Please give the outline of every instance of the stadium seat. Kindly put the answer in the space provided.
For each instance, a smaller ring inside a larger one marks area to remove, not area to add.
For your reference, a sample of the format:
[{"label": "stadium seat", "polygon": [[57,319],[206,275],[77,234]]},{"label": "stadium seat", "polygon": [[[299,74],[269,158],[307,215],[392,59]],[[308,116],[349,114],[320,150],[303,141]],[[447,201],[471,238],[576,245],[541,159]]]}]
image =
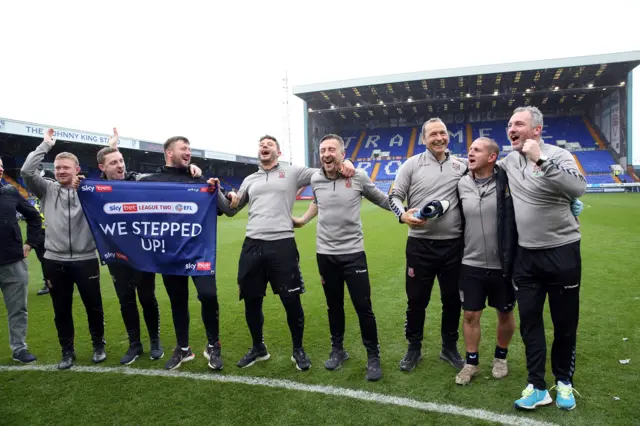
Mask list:
[{"label": "stadium seat", "polygon": [[610,172],[610,166],[617,163],[615,161],[609,152],[605,150],[597,150],[593,151],[587,151],[573,152],[578,158],[582,166],[586,173],[606,173]]},{"label": "stadium seat", "polygon": [[351,131],[353,132],[348,132],[341,134],[341,136],[345,143],[345,148],[346,154],[345,158],[351,158],[352,155],[356,147],[362,131]]},{"label": "stadium seat", "polygon": [[357,169],[361,169],[365,171],[369,177],[372,173],[375,165],[375,161],[358,161],[354,164]]},{"label": "stadium seat", "polygon": [[386,194],[388,194],[393,183],[393,180],[384,180],[382,181],[378,180],[375,182],[375,186],[379,189]]},{"label": "stadium seat", "polygon": [[357,158],[372,158],[374,149],[383,152],[389,152],[389,157],[406,157],[409,148],[412,131],[412,127],[405,127],[401,128],[381,129],[368,130],[357,154]]},{"label": "stadium seat", "polygon": [[597,184],[612,183],[616,183],[612,175],[587,175],[586,178],[588,184]]},{"label": "stadium seat", "polygon": [[394,180],[400,167],[405,160],[384,160],[380,162],[380,166],[375,180],[378,181]]}]

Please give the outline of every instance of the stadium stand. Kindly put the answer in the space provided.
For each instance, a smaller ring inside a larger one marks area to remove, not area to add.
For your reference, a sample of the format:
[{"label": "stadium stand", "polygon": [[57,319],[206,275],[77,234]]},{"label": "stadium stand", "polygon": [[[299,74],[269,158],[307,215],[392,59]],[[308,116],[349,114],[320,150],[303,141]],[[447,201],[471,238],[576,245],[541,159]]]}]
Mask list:
[{"label": "stadium stand", "polygon": [[[399,128],[385,128],[343,132],[342,136],[345,141],[346,157],[352,159],[356,167],[365,170],[375,184],[384,192],[388,193],[400,167],[409,157],[426,151],[426,146],[421,143],[421,127],[401,127]],[[568,117],[544,117],[543,139],[546,143],[570,148],[580,169],[586,177],[589,184],[618,183],[623,181],[634,182],[633,177],[627,174],[615,177],[611,174],[611,165],[617,164],[610,152],[605,149],[603,144],[587,120],[579,116]],[[496,140],[502,149],[500,154],[501,158],[510,153],[503,148],[511,145],[507,133],[507,120],[480,122],[464,124],[448,124],[449,136],[449,149],[453,155],[465,157],[473,140],[482,136]],[[298,197],[311,196],[311,191],[305,188]]]},{"label": "stadium stand", "polygon": [[584,170],[587,174],[594,173],[606,173],[610,172],[610,166],[616,163],[615,161],[609,152],[605,150],[597,150],[593,151],[583,151],[574,153],[578,158]]}]

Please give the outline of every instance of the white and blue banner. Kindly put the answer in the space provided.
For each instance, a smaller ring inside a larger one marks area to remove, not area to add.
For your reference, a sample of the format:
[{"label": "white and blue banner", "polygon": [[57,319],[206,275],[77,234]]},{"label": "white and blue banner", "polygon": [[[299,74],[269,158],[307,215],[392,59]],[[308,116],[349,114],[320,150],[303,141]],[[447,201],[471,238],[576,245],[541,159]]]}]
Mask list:
[{"label": "white and blue banner", "polygon": [[92,180],[86,178],[78,189],[79,198],[96,243],[102,263],[124,263],[137,270],[162,274],[200,276],[214,275],[216,262],[217,192],[210,192],[207,184]]}]

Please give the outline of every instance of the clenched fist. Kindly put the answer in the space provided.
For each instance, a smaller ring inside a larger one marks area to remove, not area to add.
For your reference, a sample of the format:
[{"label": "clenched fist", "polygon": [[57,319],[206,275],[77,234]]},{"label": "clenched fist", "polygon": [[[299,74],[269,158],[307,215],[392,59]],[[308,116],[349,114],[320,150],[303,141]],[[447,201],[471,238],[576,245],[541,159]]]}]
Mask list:
[{"label": "clenched fist", "polygon": [[538,161],[541,155],[540,144],[536,141],[531,139],[527,139],[524,144],[522,149],[522,153],[531,161],[535,163]]}]

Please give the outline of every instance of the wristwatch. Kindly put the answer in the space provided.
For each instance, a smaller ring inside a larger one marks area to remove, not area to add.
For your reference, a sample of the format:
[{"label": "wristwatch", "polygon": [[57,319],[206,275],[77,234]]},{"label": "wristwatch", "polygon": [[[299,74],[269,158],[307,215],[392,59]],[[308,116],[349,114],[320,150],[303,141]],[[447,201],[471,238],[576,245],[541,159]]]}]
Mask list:
[{"label": "wristwatch", "polygon": [[541,155],[538,160],[535,164],[539,167],[541,167],[548,159],[548,157],[543,155]]}]

